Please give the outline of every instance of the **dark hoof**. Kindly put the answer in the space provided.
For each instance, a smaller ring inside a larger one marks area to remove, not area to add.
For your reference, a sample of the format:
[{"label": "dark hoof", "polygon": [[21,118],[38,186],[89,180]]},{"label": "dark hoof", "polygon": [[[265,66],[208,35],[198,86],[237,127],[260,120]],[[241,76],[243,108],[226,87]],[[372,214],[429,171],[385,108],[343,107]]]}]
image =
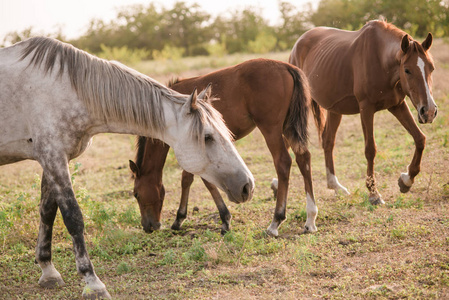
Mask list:
[{"label": "dark hoof", "polygon": [[369,202],[373,205],[378,205],[385,204],[385,203],[381,197],[380,195],[374,195],[369,197]]},{"label": "dark hoof", "polygon": [[181,226],[182,225],[176,222],[171,226],[172,231],[173,230],[179,231]]},{"label": "dark hoof", "polygon": [[40,279],[39,282],[38,282],[41,287],[51,289],[61,287],[65,285],[65,283],[61,277],[55,277],[51,278],[48,278],[44,280]]},{"label": "dark hoof", "polygon": [[401,193],[406,193],[410,191],[411,186],[406,186],[401,177],[399,177],[398,182],[398,183],[400,190]]}]

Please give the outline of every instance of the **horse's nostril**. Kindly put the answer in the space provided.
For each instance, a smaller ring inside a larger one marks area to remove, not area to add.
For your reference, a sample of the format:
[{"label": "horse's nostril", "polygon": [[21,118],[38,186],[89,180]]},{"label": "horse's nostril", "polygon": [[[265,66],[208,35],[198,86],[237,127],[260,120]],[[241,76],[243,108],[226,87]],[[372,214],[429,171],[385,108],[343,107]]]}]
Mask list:
[{"label": "horse's nostril", "polygon": [[434,117],[436,117],[438,112],[438,110],[436,106],[435,111]]},{"label": "horse's nostril", "polygon": [[244,185],[242,192],[242,198],[243,202],[247,201],[247,199],[248,201],[251,195],[251,191],[250,184],[248,183]]},{"label": "horse's nostril", "polygon": [[425,106],[421,107],[421,108],[419,112],[421,116],[425,116],[424,115],[426,112],[426,107]]}]

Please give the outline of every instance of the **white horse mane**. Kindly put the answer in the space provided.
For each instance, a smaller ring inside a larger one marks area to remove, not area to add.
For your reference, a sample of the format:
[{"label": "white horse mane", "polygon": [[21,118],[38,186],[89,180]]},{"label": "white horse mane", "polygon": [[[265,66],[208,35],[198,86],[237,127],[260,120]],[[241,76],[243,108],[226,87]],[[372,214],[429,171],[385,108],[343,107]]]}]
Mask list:
[{"label": "white horse mane", "polygon": [[[51,72],[55,66],[59,64],[59,77],[66,69],[73,88],[81,100],[85,102],[88,110],[94,117],[107,121],[120,121],[129,124],[135,124],[152,132],[164,130],[165,121],[162,111],[162,98],[167,99],[179,104],[185,104],[188,97],[172,90],[159,83],[151,78],[121,64],[98,58],[69,44],[63,43],[54,39],[43,37],[35,37],[22,42],[25,46],[21,56],[22,60],[32,54],[30,65],[43,67],[45,73]],[[226,137],[230,137],[229,129],[216,120],[222,120],[221,114],[205,102],[198,99],[196,109],[191,112],[194,117],[191,133],[199,138],[203,135],[204,123],[208,123],[215,127]]]}]

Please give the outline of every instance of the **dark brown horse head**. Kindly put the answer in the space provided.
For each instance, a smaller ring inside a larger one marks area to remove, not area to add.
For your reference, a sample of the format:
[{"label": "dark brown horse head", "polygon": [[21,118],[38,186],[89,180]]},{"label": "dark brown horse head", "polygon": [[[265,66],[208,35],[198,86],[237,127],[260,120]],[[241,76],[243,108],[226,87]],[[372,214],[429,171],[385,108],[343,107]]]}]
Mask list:
[{"label": "dark brown horse head", "polygon": [[129,163],[130,168],[133,173],[134,183],[134,195],[138,202],[141,214],[141,224],[145,232],[149,233],[155,230],[159,230],[161,225],[160,221],[161,219],[161,212],[163,203],[160,199],[164,198],[165,191],[162,185],[158,188],[151,187],[147,184],[147,180],[146,176],[141,175],[141,172],[138,166],[134,162],[130,160]]},{"label": "dark brown horse head", "polygon": [[399,54],[400,62],[400,80],[402,88],[413,104],[418,112],[418,119],[419,123],[432,123],[437,114],[437,107],[432,95],[432,80],[431,75],[434,69],[434,65],[433,60],[428,50],[431,46],[432,42],[432,36],[430,32],[426,38],[421,44],[414,40],[410,39],[409,35],[405,34],[402,39],[401,44],[401,49]]}]

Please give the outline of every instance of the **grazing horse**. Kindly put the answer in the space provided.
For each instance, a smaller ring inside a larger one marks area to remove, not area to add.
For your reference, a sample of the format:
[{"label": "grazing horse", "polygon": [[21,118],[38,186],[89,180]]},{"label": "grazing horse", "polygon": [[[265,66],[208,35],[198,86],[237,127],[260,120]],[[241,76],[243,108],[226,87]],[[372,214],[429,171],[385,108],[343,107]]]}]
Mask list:
[{"label": "grazing horse", "polygon": [[[223,116],[224,120],[236,139],[240,139],[249,134],[255,127],[259,128],[272,155],[277,175],[279,179],[276,206],[272,223],[267,230],[270,235],[277,236],[279,226],[286,217],[286,206],[289,177],[292,160],[287,149],[291,147],[296,157],[296,161],[304,179],[307,208],[307,219],[304,230],[311,232],[316,231],[315,221],[318,209],[315,203],[312,185],[310,154],[307,148],[308,138],[307,130],[310,95],[307,79],[300,69],[283,62],[264,59],[255,59],[202,76],[172,82],[170,87],[179,92],[192,91],[195,87],[204,88],[211,82],[213,95],[220,99],[211,103]],[[136,163],[129,162],[135,178],[134,192],[140,207],[143,228],[147,232],[160,227],[160,217],[165,191],[162,182],[162,172],[169,146],[157,141],[139,137]],[[193,181],[193,175],[186,170],[182,175],[182,189],[181,202],[172,229],[178,230],[186,217],[189,188]],[[214,186],[203,178],[204,183],[211,193],[219,211],[222,222],[222,233],[228,231],[231,216],[218,191]]]},{"label": "grazing horse", "polygon": [[[374,173],[374,160],[376,152],[376,146],[373,133],[373,121],[375,112],[388,109],[412,136],[416,146],[414,155],[406,173],[401,173],[398,183],[402,193],[408,192],[420,170],[420,164],[425,144],[425,136],[418,127],[405,100],[407,95],[418,112],[418,122],[423,123],[432,123],[437,114],[437,107],[433,99],[431,85],[432,81],[431,76],[434,66],[433,60],[429,52],[432,42],[431,33],[421,44],[393,25],[382,21],[370,21],[358,31],[349,31],[320,27],[310,30],[301,36],[294,46],[288,61],[301,68],[306,74],[310,82],[312,94],[312,107],[324,149],[328,188],[348,194],[348,190],[340,184],[335,175],[333,155],[336,133],[343,114],[360,114],[365,142],[365,156],[367,160],[367,170],[366,185],[369,191],[369,201],[373,204],[385,203],[378,191]],[[323,114],[327,109],[327,117]]]},{"label": "grazing horse", "polygon": [[[58,208],[72,238],[77,270],[86,282],[83,296],[89,298],[110,298],[108,291],[95,273],[87,251],[83,233],[84,227],[82,214],[74,195],[67,162],[82,153],[89,145],[93,135],[106,132],[143,135],[163,140],[173,148],[181,166],[191,172],[199,175],[227,190],[238,203],[250,199],[255,181],[232,143],[231,136],[219,113],[203,100],[205,94],[187,96],[171,90],[148,77],[122,65],[97,58],[67,44],[52,39],[39,37],[28,40],[0,50],[0,166],[28,159],[36,160],[43,168],[40,209],[40,223],[35,258],[43,272],[38,284],[44,287],[62,286],[64,282],[51,261],[52,228]],[[211,137],[215,140],[215,145],[208,142]]]}]

